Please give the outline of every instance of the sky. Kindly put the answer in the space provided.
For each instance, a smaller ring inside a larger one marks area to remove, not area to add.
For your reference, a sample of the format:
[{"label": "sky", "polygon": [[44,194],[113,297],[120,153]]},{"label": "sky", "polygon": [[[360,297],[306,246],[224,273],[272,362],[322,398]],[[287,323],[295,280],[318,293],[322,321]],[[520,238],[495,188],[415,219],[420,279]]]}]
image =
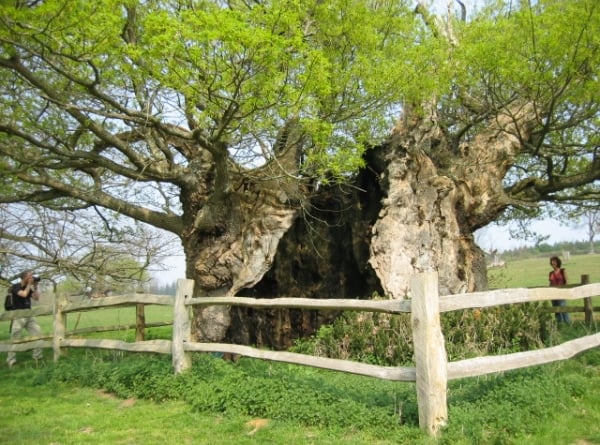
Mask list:
[{"label": "sky", "polygon": [[[587,241],[587,234],[584,228],[563,225],[561,222],[555,219],[544,219],[533,222],[529,227],[531,231],[540,236],[548,236],[548,239],[544,242],[551,245],[561,242]],[[534,245],[534,241],[526,241],[519,239],[515,239],[510,236],[510,226],[498,227],[500,226],[491,225],[476,232],[475,237],[477,244],[486,251],[490,251],[496,249],[501,252],[521,247]]]}]

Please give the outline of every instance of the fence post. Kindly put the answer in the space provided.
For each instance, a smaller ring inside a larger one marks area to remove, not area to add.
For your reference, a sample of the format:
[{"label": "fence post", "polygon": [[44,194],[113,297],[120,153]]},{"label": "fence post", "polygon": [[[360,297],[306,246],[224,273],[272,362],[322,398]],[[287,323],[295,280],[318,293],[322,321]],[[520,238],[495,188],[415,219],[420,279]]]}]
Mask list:
[{"label": "fence post", "polygon": [[[585,323],[589,325],[593,324],[593,312],[592,297],[584,297],[584,305]],[[589,284],[589,275],[584,273],[581,277],[581,285]]]},{"label": "fence post", "polygon": [[135,341],[137,342],[144,341],[145,337],[145,304],[136,304],[136,334]]},{"label": "fence post", "polygon": [[419,422],[420,428],[425,430],[431,435],[437,435],[446,423],[447,419],[447,359],[444,339],[441,328],[440,320],[438,286],[438,277],[436,272],[427,272],[412,276],[410,281],[411,299],[411,316],[416,367],[416,382]]},{"label": "fence post", "polygon": [[193,293],[194,281],[187,279],[178,279],[174,305],[173,328],[172,355],[172,361],[175,374],[181,373],[191,366],[191,360],[190,353],[185,351],[184,344],[190,340],[191,334],[191,309],[185,305],[186,300],[192,297]]},{"label": "fence post", "polygon": [[61,350],[60,346],[62,341],[66,335],[66,314],[62,310],[66,297],[60,294],[55,294],[53,304],[54,319],[53,322],[53,358],[54,362],[58,361],[61,355]]}]

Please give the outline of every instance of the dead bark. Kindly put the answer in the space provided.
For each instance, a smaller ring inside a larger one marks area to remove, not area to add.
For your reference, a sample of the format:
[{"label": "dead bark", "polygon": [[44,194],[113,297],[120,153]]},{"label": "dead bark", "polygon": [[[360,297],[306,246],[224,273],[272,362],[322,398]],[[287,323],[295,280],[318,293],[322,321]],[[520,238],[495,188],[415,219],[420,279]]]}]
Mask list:
[{"label": "dead bark", "polygon": [[[252,296],[258,298],[293,297],[314,298],[369,298],[373,292],[383,293],[378,280],[368,262],[371,225],[375,220],[380,207],[380,194],[377,188],[376,175],[370,170],[366,170],[361,174],[362,186],[344,190],[337,188],[321,189],[311,202],[310,210],[298,216],[290,229],[282,238],[272,267],[254,287],[240,292],[240,296]],[[232,322],[227,334],[227,339],[235,343],[284,348],[291,346],[294,339],[313,334],[318,327],[340,315],[335,311],[231,308]]]},{"label": "dead bark", "polygon": [[473,231],[493,221],[510,202],[505,194],[502,182],[520,149],[529,136],[529,129],[536,116],[528,105],[515,104],[506,112],[490,119],[486,125],[482,125],[477,135],[460,144],[454,143],[440,126],[435,112],[428,115],[407,112],[406,117],[398,125],[383,155],[387,166],[382,175],[385,193],[384,204],[373,230],[370,262],[381,281],[383,287],[392,298],[406,298],[410,274],[435,270],[439,273],[440,295],[470,292],[486,289],[487,283],[483,253],[473,240]]}]

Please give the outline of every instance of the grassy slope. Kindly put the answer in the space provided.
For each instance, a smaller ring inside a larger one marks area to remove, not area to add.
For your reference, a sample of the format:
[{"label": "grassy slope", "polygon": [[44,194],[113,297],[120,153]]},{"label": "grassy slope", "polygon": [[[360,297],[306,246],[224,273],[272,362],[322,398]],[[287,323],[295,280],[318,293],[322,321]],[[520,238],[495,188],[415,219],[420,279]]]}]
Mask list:
[{"label": "grassy slope", "polygon": [[[195,366],[194,371],[200,377],[184,387],[194,394],[184,400],[156,402],[144,400],[136,394],[148,391],[146,380],[127,360],[149,363],[147,356],[126,357],[120,353],[74,350],[60,362],[58,368],[48,361],[37,369],[27,355],[21,352],[19,367],[10,370],[0,365],[0,406],[4,407],[0,421],[0,444],[143,444],[227,444],[231,443],[292,444],[475,444],[600,444],[600,350],[596,348],[568,361],[501,374],[450,382],[449,390],[449,425],[439,441],[433,441],[417,429],[414,384],[396,383],[294,366],[244,359],[236,365],[215,360],[217,371],[207,377],[205,367]],[[549,268],[547,258],[509,262],[507,268],[491,271],[493,287],[544,286]],[[133,309],[85,312],[79,320],[78,327],[133,322]],[[589,274],[592,282],[600,279],[600,255],[573,256],[565,265],[573,281],[582,274]],[[382,432],[380,427],[371,428],[359,419],[352,420],[358,409],[376,412],[380,409],[405,423]],[[271,422],[251,436],[245,422],[266,412]],[[167,374],[151,392],[182,384]],[[566,338],[580,334],[586,328],[577,323],[563,332]],[[96,381],[72,382],[75,375],[97,373]],[[169,312],[155,307],[154,320],[168,319]],[[119,399],[102,391],[103,387],[124,391]],[[221,408],[212,411],[198,410],[208,400]],[[43,317],[40,321],[45,332],[51,332],[51,318]],[[132,332],[119,332],[111,336],[131,340]],[[150,331],[151,336],[169,336],[163,328]],[[239,411],[250,405],[254,407],[253,415]],[[77,315],[69,316],[69,329],[77,322]],[[0,323],[0,338],[6,338],[6,327]],[[163,365],[168,368],[168,357],[162,357]],[[223,395],[220,399],[214,395],[218,391]]]}]

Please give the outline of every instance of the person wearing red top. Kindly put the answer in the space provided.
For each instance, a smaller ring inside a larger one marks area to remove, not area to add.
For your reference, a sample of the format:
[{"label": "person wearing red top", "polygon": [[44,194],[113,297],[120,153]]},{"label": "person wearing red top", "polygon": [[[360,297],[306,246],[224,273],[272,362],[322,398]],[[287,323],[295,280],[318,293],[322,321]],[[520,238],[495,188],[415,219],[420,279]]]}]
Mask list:
[{"label": "person wearing red top", "polygon": [[[550,263],[552,270],[549,274],[549,280],[550,286],[555,287],[559,287],[563,286],[567,284],[567,274],[565,269],[561,267],[562,263],[559,257],[554,256],[550,258]],[[569,313],[565,312],[558,312],[555,314],[557,322],[561,322],[570,323],[570,318]],[[552,306],[557,307],[562,307],[566,306],[566,300],[562,299],[563,300],[552,300]]]}]

